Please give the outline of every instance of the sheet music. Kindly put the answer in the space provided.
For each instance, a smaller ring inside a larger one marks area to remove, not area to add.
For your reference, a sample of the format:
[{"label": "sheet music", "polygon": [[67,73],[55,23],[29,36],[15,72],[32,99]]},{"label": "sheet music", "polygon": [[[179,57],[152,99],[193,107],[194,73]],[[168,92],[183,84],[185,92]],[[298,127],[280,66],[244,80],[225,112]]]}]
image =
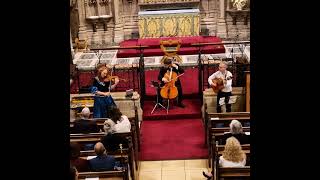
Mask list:
[{"label": "sheet music", "polygon": [[89,178],[85,178],[85,180],[99,180],[99,177],[91,177]]}]

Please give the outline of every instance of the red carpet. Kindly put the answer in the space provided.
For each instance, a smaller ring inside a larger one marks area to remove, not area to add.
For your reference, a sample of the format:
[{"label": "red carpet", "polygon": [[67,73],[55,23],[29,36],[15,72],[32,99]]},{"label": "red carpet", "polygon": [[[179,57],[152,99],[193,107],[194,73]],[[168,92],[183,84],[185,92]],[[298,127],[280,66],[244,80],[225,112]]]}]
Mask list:
[{"label": "red carpet", "polygon": [[150,121],[142,121],[141,138],[141,149],[140,156],[141,160],[168,160],[191,159],[200,159],[207,158],[208,154],[207,148],[205,148],[204,141],[204,129],[202,124],[201,119],[183,119],[179,120],[172,120]]},{"label": "red carpet", "polygon": [[143,110],[143,120],[149,120],[170,119],[190,119],[201,118],[201,103],[199,99],[187,99],[183,100],[183,102],[186,106],[185,108],[181,108],[176,106],[171,106],[172,102],[171,100],[170,104],[169,113],[167,114],[165,109],[163,108],[159,108],[155,110],[153,114],[151,114],[151,112],[155,104],[155,101],[145,101],[144,107]]}]

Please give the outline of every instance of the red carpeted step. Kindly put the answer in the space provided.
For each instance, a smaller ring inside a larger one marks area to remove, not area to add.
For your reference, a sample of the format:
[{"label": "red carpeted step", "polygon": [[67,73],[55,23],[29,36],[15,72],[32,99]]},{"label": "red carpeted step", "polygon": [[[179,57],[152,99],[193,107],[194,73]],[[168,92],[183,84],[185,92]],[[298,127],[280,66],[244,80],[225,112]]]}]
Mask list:
[{"label": "red carpeted step", "polygon": [[141,143],[140,160],[168,160],[191,159],[202,159],[208,157],[208,151],[204,143],[204,128],[201,119],[190,119],[168,120],[162,120],[156,121],[143,121],[141,127]]},{"label": "red carpeted step", "polygon": [[144,107],[143,110],[143,120],[149,120],[170,119],[174,119],[195,118],[201,118],[201,103],[199,99],[185,99],[184,101],[183,99],[183,104],[187,107],[183,108],[175,106],[172,106],[173,102],[174,101],[170,101],[170,104],[171,108],[169,108],[169,113],[167,114],[166,110],[158,105],[159,108],[156,109],[152,115],[151,112],[152,110],[155,105],[155,101],[145,101]]}]

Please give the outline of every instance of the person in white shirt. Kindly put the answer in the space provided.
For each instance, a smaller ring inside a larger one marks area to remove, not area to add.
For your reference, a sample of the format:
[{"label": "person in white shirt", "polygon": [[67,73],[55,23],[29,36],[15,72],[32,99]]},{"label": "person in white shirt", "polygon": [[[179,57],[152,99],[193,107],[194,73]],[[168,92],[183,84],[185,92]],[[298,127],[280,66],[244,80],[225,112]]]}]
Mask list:
[{"label": "person in white shirt", "polygon": [[229,71],[225,69],[227,69],[227,65],[225,62],[221,61],[221,62],[219,65],[219,70],[211,75],[208,79],[208,82],[210,86],[218,87],[216,86],[218,85],[214,82],[213,81],[214,79],[219,78],[223,79],[223,83],[224,87],[220,90],[218,91],[217,96],[217,103],[216,107],[217,113],[221,113],[221,107],[219,103],[220,99],[220,98],[225,97],[226,111],[227,112],[231,112],[231,105],[229,102],[230,97],[232,94],[232,73]]},{"label": "person in white shirt", "polygon": [[110,117],[116,124],[114,126],[115,131],[118,132],[130,132],[131,130],[131,124],[127,116],[122,114],[120,110],[116,107],[114,108],[112,108],[110,112]]}]

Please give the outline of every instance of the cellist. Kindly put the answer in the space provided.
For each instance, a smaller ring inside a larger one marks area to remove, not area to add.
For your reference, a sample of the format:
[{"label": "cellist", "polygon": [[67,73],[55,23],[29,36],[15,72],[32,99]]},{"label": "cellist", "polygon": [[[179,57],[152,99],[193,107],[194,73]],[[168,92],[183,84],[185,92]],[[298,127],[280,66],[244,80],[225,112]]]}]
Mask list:
[{"label": "cellist", "polygon": [[[158,80],[162,82],[161,83],[160,86],[162,87],[168,82],[166,78],[164,78],[164,77],[166,73],[171,71],[177,73],[177,75],[185,73],[184,72],[184,71],[178,64],[173,61],[174,60],[172,57],[168,57],[163,61],[163,65],[160,69],[160,71],[158,76]],[[177,106],[184,108],[185,106],[182,102],[182,88],[180,80],[181,79],[177,79],[175,82],[175,86],[177,87],[178,91]],[[159,101],[162,105],[163,103],[163,99],[160,95],[159,97]],[[158,89],[158,94],[160,94],[160,90],[162,89]]]}]

